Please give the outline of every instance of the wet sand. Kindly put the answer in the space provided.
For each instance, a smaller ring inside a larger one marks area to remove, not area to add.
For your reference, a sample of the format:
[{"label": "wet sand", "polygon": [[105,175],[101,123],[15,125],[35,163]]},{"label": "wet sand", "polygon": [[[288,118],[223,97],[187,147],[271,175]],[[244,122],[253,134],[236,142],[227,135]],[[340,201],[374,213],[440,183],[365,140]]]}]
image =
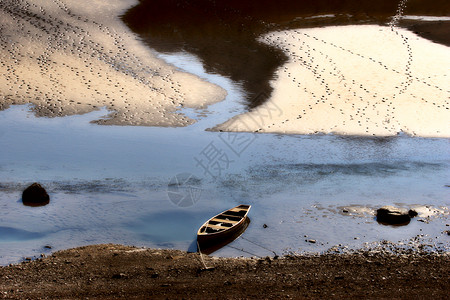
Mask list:
[{"label": "wet sand", "polygon": [[[289,59],[281,49],[258,41],[259,37],[270,32],[291,29],[331,26],[371,24],[384,25],[390,22],[397,9],[398,1],[384,0],[375,2],[367,0],[359,1],[331,1],[327,0],[307,1],[295,1],[289,0],[275,1],[265,0],[256,2],[231,0],[181,2],[174,0],[140,0],[138,5],[127,12],[123,17],[124,21],[149,47],[165,53],[174,53],[186,51],[200,57],[207,71],[220,74],[242,85],[247,93],[240,101],[252,109],[268,99],[273,89],[270,83],[276,70]],[[406,26],[421,36],[443,44],[449,44],[449,22],[423,22],[416,19],[405,23],[402,19],[400,26]],[[445,1],[421,1],[408,1],[403,13],[412,15],[447,16],[450,11],[450,4]]]},{"label": "wet sand", "polygon": [[[202,59],[208,71],[219,73],[241,83],[248,94],[244,100],[252,111],[213,128],[217,131],[239,131],[296,134],[332,133],[347,135],[391,136],[401,133],[430,137],[449,137],[447,121],[449,117],[447,63],[449,55],[447,48],[430,42],[420,37],[448,45],[448,21],[446,17],[429,21],[413,18],[422,15],[447,16],[449,5],[443,2],[380,1],[376,3],[365,1],[348,1],[344,3],[284,1],[277,3],[266,1],[255,5],[245,1],[217,2],[213,4],[206,1],[177,5],[177,1],[143,1],[124,16],[125,21],[151,47],[163,52],[188,51],[197,55]],[[196,18],[200,13],[204,18]],[[340,25],[360,25],[353,27]]]},{"label": "wet sand", "polygon": [[11,105],[32,103],[36,115],[49,117],[82,114],[105,107],[111,112],[107,118],[96,121],[102,124],[160,126],[185,126],[193,123],[193,120],[177,112],[182,107],[201,108],[224,99],[226,92],[217,86],[206,82],[193,75],[181,72],[157,58],[156,54],[143,45],[133,33],[120,20],[118,16],[137,3],[133,1],[30,1],[3,1],[0,5],[0,28],[1,32],[0,49],[1,72],[0,79],[0,109],[6,109]]},{"label": "wet sand", "polygon": [[449,86],[450,80],[448,76],[450,48],[430,42],[406,30],[394,26],[360,25],[290,30],[270,33],[261,37],[261,41],[284,51],[289,58],[288,62],[278,69],[272,84],[274,90],[267,102],[249,112],[236,117],[214,128],[219,131],[236,131],[265,132],[289,134],[311,134],[322,133],[326,134],[384,136],[396,135],[402,132],[413,136],[434,137],[450,137],[448,122],[450,118]]},{"label": "wet sand", "polygon": [[203,256],[203,262],[198,254],[172,250],[146,249],[116,245],[97,245],[58,252],[49,257],[7,267],[0,267],[0,298],[9,299],[53,299],[57,298],[70,299],[142,299],[146,298],[159,299],[185,298],[190,299],[279,299],[284,298],[305,299],[334,299],[353,298],[376,299],[417,299],[421,298],[446,299],[448,295],[448,285],[449,259],[448,254],[431,254],[419,250],[395,255],[386,250],[380,249],[350,254],[330,254],[299,256],[290,255],[280,258],[216,258]]},{"label": "wet sand", "polygon": [[[213,130],[291,133],[332,133],[356,135],[394,135],[402,131],[412,135],[449,137],[448,128],[443,120],[448,119],[448,78],[446,74],[448,53],[437,45],[418,50],[413,41],[417,37],[398,28],[396,37],[387,36],[370,39],[356,48],[347,41],[328,39],[327,29],[303,29],[296,31],[267,32],[274,29],[337,24],[386,23],[395,12],[397,6],[387,2],[374,8],[370,3],[349,3],[336,7],[325,1],[303,5],[289,1],[277,9],[234,2],[231,10],[219,3],[217,7],[209,7],[206,3],[174,9],[176,2],[168,2],[153,13],[150,24],[142,21],[156,4],[144,1],[127,13],[124,18],[128,25],[158,51],[173,51],[183,49],[197,54],[203,59],[207,70],[222,73],[243,84],[248,92],[248,107],[258,109],[218,126]],[[1,8],[2,19],[1,64],[5,71],[0,78],[1,96],[0,110],[15,104],[32,103],[37,116],[61,116],[85,113],[105,106],[110,112],[109,117],[96,121],[101,124],[160,126],[187,126],[195,121],[176,111],[183,107],[201,108],[224,99],[226,91],[192,75],[180,72],[156,57],[117,17],[137,3],[133,1],[105,5],[101,2],[75,3],[56,0],[52,2],[29,2],[25,1],[3,1]],[[405,25],[418,33],[445,43],[446,29],[440,25],[435,35],[432,27],[409,20]],[[429,7],[414,3],[406,9],[408,13],[445,13],[448,5],[438,2]],[[371,57],[370,45],[381,44],[390,46],[383,54],[399,53],[393,66],[385,57]],[[317,62],[321,56],[329,56],[328,60],[349,61],[347,66],[330,66],[330,61]],[[360,40],[358,35],[373,34],[365,29],[354,32],[342,32]],[[337,67],[340,74],[322,75]],[[290,35],[286,41],[274,40],[284,34]],[[380,84],[374,77],[391,78]],[[324,41],[335,48],[328,53]],[[196,17],[200,12],[206,16],[201,21]],[[298,59],[302,54],[311,56],[306,60]],[[432,57],[423,53],[434,53],[436,48],[438,53]],[[312,113],[305,114],[311,106],[315,108]],[[275,106],[274,115],[266,113]],[[169,21],[183,15],[176,23]],[[320,73],[314,73],[314,67],[320,68]],[[319,17],[314,14],[332,13]],[[430,67],[424,73],[423,66]]]}]

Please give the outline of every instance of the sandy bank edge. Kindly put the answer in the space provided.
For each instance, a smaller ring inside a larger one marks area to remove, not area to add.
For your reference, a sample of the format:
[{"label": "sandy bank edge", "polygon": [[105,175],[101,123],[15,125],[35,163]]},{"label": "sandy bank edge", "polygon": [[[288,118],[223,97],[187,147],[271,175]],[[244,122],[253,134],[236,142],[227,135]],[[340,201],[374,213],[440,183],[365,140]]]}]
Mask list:
[{"label": "sandy bank edge", "polygon": [[0,27],[2,34],[0,41],[0,64],[3,71],[0,75],[0,110],[16,104],[33,104],[36,115],[51,117],[86,113],[104,107],[112,112],[107,118],[96,122],[102,124],[158,126],[185,126],[193,123],[193,120],[177,112],[181,107],[202,108],[225,99],[226,91],[191,74],[181,72],[160,59],[149,49],[120,21],[119,16],[138,2],[133,0],[125,1],[86,1],[54,0],[20,1],[4,0],[0,5]]},{"label": "sandy bank edge", "polygon": [[289,134],[317,134],[315,133],[367,136],[392,136],[402,132],[407,134],[428,137],[450,137],[450,129],[447,121],[450,117],[449,87],[450,81],[448,76],[450,48],[421,38],[407,30],[374,25],[359,25],[290,30],[269,33],[261,37],[260,41],[283,50],[290,60],[279,68],[272,83],[274,90],[268,102],[211,129],[215,131],[230,131],[263,132]]}]

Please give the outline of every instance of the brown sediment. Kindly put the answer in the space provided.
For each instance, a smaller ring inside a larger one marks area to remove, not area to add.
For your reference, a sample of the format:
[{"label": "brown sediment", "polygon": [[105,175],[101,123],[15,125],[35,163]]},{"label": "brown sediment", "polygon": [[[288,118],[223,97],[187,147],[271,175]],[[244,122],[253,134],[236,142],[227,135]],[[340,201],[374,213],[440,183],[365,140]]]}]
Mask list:
[{"label": "brown sediment", "polygon": [[109,117],[96,122],[103,124],[165,126],[185,126],[195,121],[177,112],[182,107],[201,108],[224,99],[226,92],[218,86],[208,83],[193,75],[181,72],[157,58],[155,54],[142,44],[134,34],[120,21],[119,16],[135,3],[134,1],[116,1],[112,2],[96,1],[11,1],[5,0],[0,3],[0,59],[2,71],[0,75],[0,110],[6,108],[10,105],[31,103],[37,116],[62,116],[85,113],[105,107],[110,111]]},{"label": "brown sediment", "polygon": [[448,275],[450,268],[448,253],[430,253],[409,251],[399,254],[392,254],[383,250],[362,251],[348,254],[290,255],[279,258],[217,258],[203,255],[203,263],[198,253],[188,253],[176,250],[145,249],[116,245],[97,245],[61,251],[45,258],[6,267],[0,267],[0,298],[9,299],[86,299],[165,299],[169,298],[206,299],[257,299],[304,298],[312,299],[375,298],[403,299],[420,298],[447,299],[448,293]]}]

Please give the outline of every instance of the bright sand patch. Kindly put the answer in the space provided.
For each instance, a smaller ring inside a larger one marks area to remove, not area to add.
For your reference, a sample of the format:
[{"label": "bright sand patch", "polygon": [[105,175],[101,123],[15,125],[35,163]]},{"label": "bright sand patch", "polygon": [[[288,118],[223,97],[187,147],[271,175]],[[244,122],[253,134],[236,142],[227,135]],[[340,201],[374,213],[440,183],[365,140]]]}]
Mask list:
[{"label": "bright sand patch", "polygon": [[450,59],[450,51],[448,47],[430,42],[406,30],[372,25],[347,26],[292,30],[270,33],[261,38],[262,42],[282,49],[289,58],[288,62],[279,68],[272,83],[274,90],[269,101],[251,111],[238,116],[214,128],[213,130],[288,133],[297,134],[330,133],[353,135],[371,135],[384,136],[395,135],[402,132],[412,135],[436,137],[450,137],[449,83]]},{"label": "bright sand patch", "polygon": [[103,124],[168,126],[185,126],[195,121],[175,111],[182,107],[199,108],[223,100],[227,93],[218,86],[208,83],[193,75],[180,72],[157,57],[139,41],[137,37],[117,17],[137,2],[133,0],[114,1],[90,0],[1,0],[0,5],[0,109],[6,109],[9,105],[33,103],[36,114],[42,116],[60,116],[84,113],[103,107],[113,111],[108,119],[97,121]]}]

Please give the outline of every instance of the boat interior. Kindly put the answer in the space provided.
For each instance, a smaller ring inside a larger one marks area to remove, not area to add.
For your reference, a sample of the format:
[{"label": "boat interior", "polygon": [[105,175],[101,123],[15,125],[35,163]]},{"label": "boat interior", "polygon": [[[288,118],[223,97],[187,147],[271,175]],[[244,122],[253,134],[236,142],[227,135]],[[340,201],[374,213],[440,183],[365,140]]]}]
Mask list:
[{"label": "boat interior", "polygon": [[213,218],[204,226],[200,229],[199,233],[205,234],[212,233],[216,233],[227,229],[232,227],[241,221],[248,211],[250,205],[241,205],[237,207],[224,212],[221,214]]}]

